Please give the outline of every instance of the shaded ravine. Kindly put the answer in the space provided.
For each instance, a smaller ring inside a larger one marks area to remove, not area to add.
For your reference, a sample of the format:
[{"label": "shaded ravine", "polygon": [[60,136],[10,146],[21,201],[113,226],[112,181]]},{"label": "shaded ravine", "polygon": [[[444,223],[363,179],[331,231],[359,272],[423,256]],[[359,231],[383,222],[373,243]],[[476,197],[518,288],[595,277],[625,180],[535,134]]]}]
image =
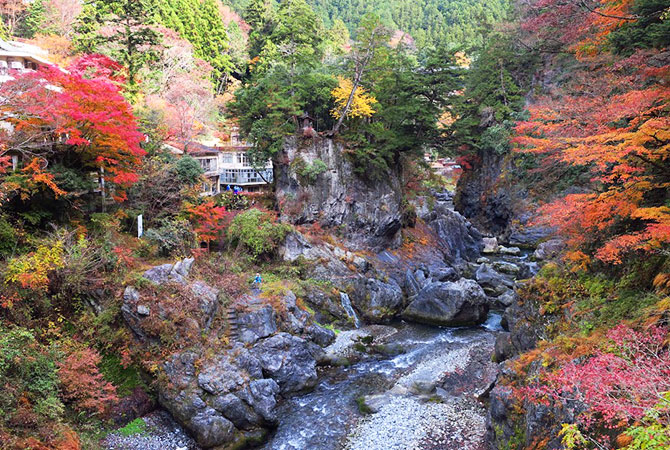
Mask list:
[{"label": "shaded ravine", "polygon": [[[383,340],[386,347],[401,349],[402,353],[391,357],[375,357],[344,367],[327,369],[322,372],[319,383],[313,391],[287,399],[278,409],[279,426],[262,448],[268,450],[316,449],[320,450],[351,449],[431,448],[431,439],[441,439],[440,432],[449,433],[449,428],[459,416],[463,417],[463,428],[468,428],[483,435],[474,437],[477,443],[484,440],[484,411],[477,412],[479,425],[474,427],[468,414],[449,414],[454,409],[452,403],[460,401],[457,395],[443,401],[427,394],[435,386],[429,386],[426,393],[417,392],[417,386],[435,381],[444,373],[464,368],[468,363],[469,349],[476,345],[492,349],[494,332],[499,329],[500,315],[492,314],[485,326],[469,329],[447,329],[402,323],[392,325],[396,332]],[[381,404],[377,414],[364,415],[359,409],[364,396],[373,403]],[[430,423],[421,423],[426,417],[430,417]],[[441,419],[445,429],[438,429]]]}]

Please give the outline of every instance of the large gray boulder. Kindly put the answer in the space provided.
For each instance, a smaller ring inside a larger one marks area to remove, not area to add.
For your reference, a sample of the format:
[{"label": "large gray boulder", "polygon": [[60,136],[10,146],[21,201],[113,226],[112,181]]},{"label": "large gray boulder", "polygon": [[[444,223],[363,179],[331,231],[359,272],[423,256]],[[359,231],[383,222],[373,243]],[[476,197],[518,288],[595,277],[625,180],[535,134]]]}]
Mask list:
[{"label": "large gray boulder", "polygon": [[388,283],[377,279],[369,278],[364,285],[361,283],[362,289],[358,289],[354,296],[354,302],[356,307],[368,321],[377,323],[388,320],[397,314],[401,309],[403,302],[403,293],[401,287],[394,281],[390,279]]},{"label": "large gray boulder", "polygon": [[483,264],[476,269],[475,277],[476,281],[483,287],[486,294],[496,297],[504,294],[514,287],[514,282],[510,280],[487,264]]},{"label": "large gray boulder", "polygon": [[266,306],[261,309],[244,314],[238,316],[237,321],[239,332],[239,338],[241,342],[252,344],[263,338],[270,336],[277,331],[276,319],[274,309],[270,306]]},{"label": "large gray boulder", "polygon": [[156,284],[160,285],[170,281],[180,283],[184,283],[186,278],[187,277],[194,262],[194,258],[186,258],[186,259],[178,261],[174,264],[165,264],[153,267],[144,272],[143,277]]},{"label": "large gray boulder", "polygon": [[279,385],[272,379],[263,379],[263,370],[260,360],[246,348],[239,346],[228,352],[220,354],[211,359],[202,359],[194,352],[185,352],[173,355],[163,365],[166,381],[159,384],[159,402],[165,408],[186,428],[191,432],[201,447],[208,448],[233,445],[246,432],[265,428],[276,423],[275,408],[279,391]]},{"label": "large gray boulder", "polygon": [[260,342],[253,347],[253,353],[258,357],[264,374],[277,382],[282,393],[297,392],[313,387],[317,382],[316,363],[313,351],[308,342],[301,338],[283,332]]},{"label": "large gray boulder", "polygon": [[456,282],[437,282],[431,283],[424,287],[402,314],[405,319],[417,322],[443,326],[465,326],[483,323],[486,319],[489,308],[488,298],[480,286],[474,281],[462,278]]}]

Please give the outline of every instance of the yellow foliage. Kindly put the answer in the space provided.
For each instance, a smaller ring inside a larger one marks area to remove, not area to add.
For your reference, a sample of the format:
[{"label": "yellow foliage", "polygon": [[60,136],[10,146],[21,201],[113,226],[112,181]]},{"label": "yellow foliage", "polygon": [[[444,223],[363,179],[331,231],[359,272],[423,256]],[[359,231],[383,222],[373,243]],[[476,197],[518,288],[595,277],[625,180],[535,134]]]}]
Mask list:
[{"label": "yellow foliage", "polygon": [[63,258],[64,249],[62,241],[58,241],[51,246],[41,245],[34,252],[14,258],[10,260],[5,273],[5,284],[18,283],[22,288],[26,288],[38,291],[43,291],[48,287],[49,281],[48,275],[51,271],[63,268],[65,264]]},{"label": "yellow foliage", "polygon": [[[361,118],[370,117],[376,112],[373,107],[377,102],[374,97],[366,93],[365,89],[359,86],[356,91],[349,110],[347,116],[353,118]],[[342,77],[338,77],[339,85],[331,93],[335,100],[336,107],[330,112],[335,119],[339,119],[353,89],[353,82]]]}]

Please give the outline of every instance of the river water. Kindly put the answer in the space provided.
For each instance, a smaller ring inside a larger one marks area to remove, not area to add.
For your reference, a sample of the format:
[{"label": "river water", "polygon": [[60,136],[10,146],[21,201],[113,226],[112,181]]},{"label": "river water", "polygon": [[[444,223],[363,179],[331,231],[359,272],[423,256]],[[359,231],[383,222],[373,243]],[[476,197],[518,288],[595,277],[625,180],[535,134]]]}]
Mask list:
[{"label": "river water", "polygon": [[[392,324],[395,333],[384,341],[400,353],[393,356],[374,356],[345,367],[324,369],[320,375],[320,381],[313,391],[290,398],[281,405],[278,414],[280,424],[263,450],[305,450],[374,449],[449,448],[431,445],[430,440],[433,426],[458,420],[460,413],[453,414],[453,407],[443,410],[434,402],[428,402],[410,392],[415,385],[439,378],[441,373],[462,368],[467,349],[479,344],[492,345],[494,335],[500,328],[500,314],[493,313],[482,327],[463,329],[449,329],[404,323]],[[366,415],[360,412],[357,400],[369,395],[378,395],[382,400],[382,407],[376,414]],[[465,428],[477,428],[483,433],[483,417],[475,417],[476,427],[464,422]],[[481,448],[476,445],[472,446],[465,445],[457,448]],[[484,437],[474,437],[479,445]]]}]

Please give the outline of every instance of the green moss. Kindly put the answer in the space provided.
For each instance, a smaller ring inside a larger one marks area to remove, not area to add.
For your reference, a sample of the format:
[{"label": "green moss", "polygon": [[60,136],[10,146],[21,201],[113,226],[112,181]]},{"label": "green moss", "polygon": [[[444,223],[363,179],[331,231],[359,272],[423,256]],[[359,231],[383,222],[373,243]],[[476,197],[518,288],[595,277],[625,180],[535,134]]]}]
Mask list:
[{"label": "green moss", "polygon": [[103,356],[102,361],[100,365],[100,369],[105,379],[116,386],[118,395],[122,397],[130,394],[137,387],[148,389],[142,378],[139,369],[132,365],[125,368],[121,365],[120,357],[108,354]]},{"label": "green moss", "polygon": [[123,436],[142,435],[146,434],[148,427],[145,421],[141,418],[137,418],[129,423],[116,431]]},{"label": "green moss", "polygon": [[358,407],[359,412],[362,414],[370,414],[373,412],[370,407],[366,404],[364,395],[355,399]]}]

